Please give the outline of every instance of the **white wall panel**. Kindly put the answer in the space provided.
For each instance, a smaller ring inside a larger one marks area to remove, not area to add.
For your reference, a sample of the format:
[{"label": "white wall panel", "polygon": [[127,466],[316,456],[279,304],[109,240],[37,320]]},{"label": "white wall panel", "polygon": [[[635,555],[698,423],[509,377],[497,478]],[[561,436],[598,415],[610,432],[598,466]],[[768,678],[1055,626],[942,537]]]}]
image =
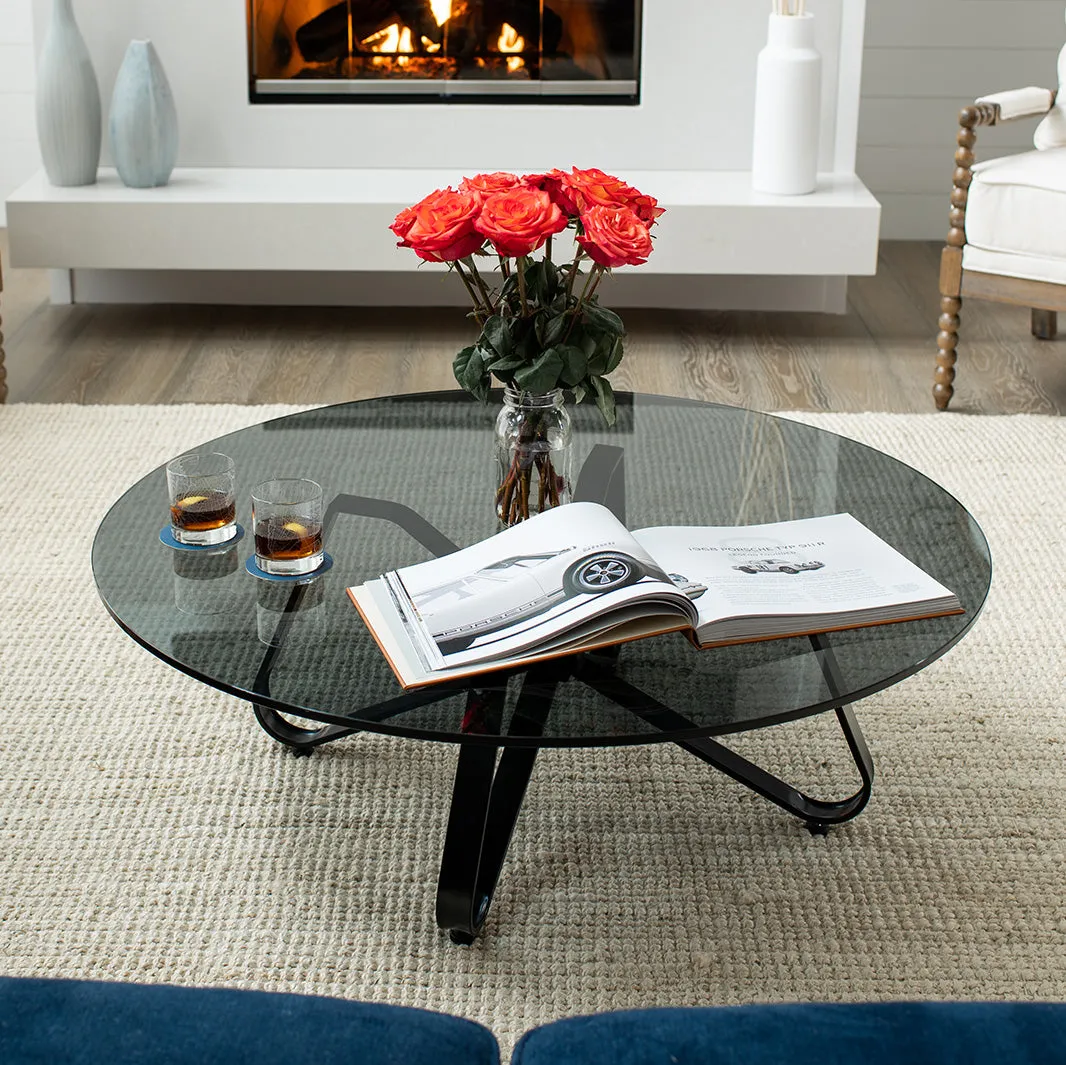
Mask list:
[{"label": "white wall panel", "polygon": [[[882,203],[882,236],[886,239],[943,239],[946,232],[958,110],[978,96],[1027,85],[1055,86],[1057,53],[1066,39],[1065,3],[1061,0],[877,0],[867,5],[867,15],[857,172]],[[1025,120],[978,132],[978,159],[1031,149],[1036,120]]]},{"label": "white wall panel", "polygon": [[[888,239],[943,238],[950,186],[951,158],[958,108],[978,95],[1027,84],[1055,85],[1055,56],[1066,39],[1065,0],[874,0],[868,3],[857,170],[885,206],[881,233]],[[4,220],[2,199],[40,165],[33,129],[32,80],[26,80],[33,61],[33,0],[0,0],[0,226]],[[1033,122],[1021,122],[979,133],[978,157],[1024,150],[1030,146]],[[121,53],[102,57],[102,66],[114,65]],[[706,104],[700,108],[710,123],[714,109]],[[746,11],[754,0],[731,0]],[[817,12],[820,0],[811,0],[811,8]]]},{"label": "white wall panel", "polygon": [[6,225],[5,197],[24,181],[41,165],[36,141],[33,88],[34,82],[34,60],[32,0],[0,0],[0,227]]},{"label": "white wall panel", "polygon": [[1037,48],[1063,38],[1063,0],[882,0],[867,6],[867,40],[873,46],[885,48],[954,48],[962,52],[974,49],[1003,48]]}]

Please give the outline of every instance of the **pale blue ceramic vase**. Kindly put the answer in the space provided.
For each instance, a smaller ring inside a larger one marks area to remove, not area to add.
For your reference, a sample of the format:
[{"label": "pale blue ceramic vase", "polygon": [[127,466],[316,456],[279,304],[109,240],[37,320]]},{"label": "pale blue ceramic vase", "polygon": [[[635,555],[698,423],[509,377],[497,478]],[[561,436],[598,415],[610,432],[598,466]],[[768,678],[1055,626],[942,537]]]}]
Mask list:
[{"label": "pale blue ceramic vase", "polygon": [[101,147],[102,125],[100,93],[88,50],[74,19],[72,0],[54,0],[51,19],[38,60],[36,84],[36,122],[42,159],[49,182],[57,186],[82,186],[96,182]]},{"label": "pale blue ceramic vase", "polygon": [[172,94],[164,69],[150,40],[132,40],[128,47],[114,86],[109,121],[111,152],[121,179],[128,187],[141,188],[161,186],[168,182],[177,158],[178,146],[178,118]]}]

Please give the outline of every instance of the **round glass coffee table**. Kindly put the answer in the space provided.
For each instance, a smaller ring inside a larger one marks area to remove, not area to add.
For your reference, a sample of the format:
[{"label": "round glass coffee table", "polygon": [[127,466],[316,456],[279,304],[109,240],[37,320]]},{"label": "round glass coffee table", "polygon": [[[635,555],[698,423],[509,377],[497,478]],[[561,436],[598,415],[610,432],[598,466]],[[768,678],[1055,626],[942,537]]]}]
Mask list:
[{"label": "round glass coffee table", "polygon": [[[264,730],[302,755],[323,744],[364,730],[461,745],[438,885],[437,922],[457,942],[470,942],[482,929],[538,751],[543,747],[675,743],[795,815],[816,833],[856,816],[870,797],[874,766],[849,704],[912,675],[950,649],[977,619],[989,587],[992,562],[980,527],[958,501],[924,475],[876,450],[816,428],[738,408],[653,396],[620,394],[618,425],[607,431],[593,407],[575,407],[577,498],[604,502],[632,528],[660,525],[741,525],[848,512],[958,595],[965,614],[701,651],[677,633],[631,642],[606,653],[571,656],[511,674],[493,673],[448,686],[404,692],[344,591],[384,572],[474,543],[498,531],[494,510],[493,406],[484,407],[458,391],[361,401],[311,410],[243,429],[201,446],[233,456],[237,470],[239,523],[250,529],[250,489],[271,477],[309,477],[324,485],[327,547],[333,568],[308,584],[266,582],[245,572],[252,537],[216,551],[190,552],[168,549],[158,538],[168,518],[164,468],[157,469],[127,490],[99,526],[91,555],[96,583],[108,611],[130,636],[167,663],[216,688],[250,701]],[[835,712],[856,766],[859,788],[840,800],[814,799],[730,750],[717,737],[822,713]]]}]

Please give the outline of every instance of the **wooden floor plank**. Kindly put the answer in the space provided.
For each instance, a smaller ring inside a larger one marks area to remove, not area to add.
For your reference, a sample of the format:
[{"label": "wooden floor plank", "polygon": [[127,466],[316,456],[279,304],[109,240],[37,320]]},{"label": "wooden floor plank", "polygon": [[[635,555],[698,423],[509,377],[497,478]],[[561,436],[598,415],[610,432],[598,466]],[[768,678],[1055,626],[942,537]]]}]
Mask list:
[{"label": "wooden floor plank", "polygon": [[[455,387],[450,365],[455,352],[471,341],[472,326],[456,308],[433,309],[133,306],[50,306],[46,271],[5,269],[3,312],[10,402],[139,403],[220,402],[246,404],[281,402],[320,404],[378,395]],[[762,409],[932,411],[931,387],[934,364],[940,246],[934,242],[882,242],[876,277],[850,279],[847,314],[626,310],[627,354],[613,379],[616,387],[716,401]],[[1066,413],[1066,339],[1047,342],[1030,337],[1026,309],[970,300],[963,307],[954,409],[979,413]],[[7,234],[0,229],[0,255],[7,256]]]}]

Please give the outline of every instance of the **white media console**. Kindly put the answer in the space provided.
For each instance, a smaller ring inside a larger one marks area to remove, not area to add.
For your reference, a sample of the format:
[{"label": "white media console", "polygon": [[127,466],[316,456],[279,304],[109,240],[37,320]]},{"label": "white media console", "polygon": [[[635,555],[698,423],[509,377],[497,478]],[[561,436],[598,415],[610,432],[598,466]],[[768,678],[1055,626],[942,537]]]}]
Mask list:
[{"label": "white media console", "polygon": [[[644,267],[616,272],[609,300],[625,305],[843,310],[846,276],[875,272],[880,206],[854,174],[865,3],[861,0],[823,0],[815,7],[824,74],[819,188],[807,197],[776,197],[751,192],[749,178],[755,59],[765,40],[768,10],[750,0],[653,0],[644,6],[641,104],[637,106],[414,104],[253,104],[248,103],[244,5],[196,0],[165,6],[138,0],[109,0],[108,4],[74,6],[95,63],[106,105],[128,39],[149,36],[160,53],[178,102],[182,149],[171,183],[160,189],[127,190],[105,162],[97,185],[55,189],[40,173],[11,195],[7,205],[12,265],[51,268],[54,298],[90,302],[268,302],[412,305],[463,303],[464,292],[395,244],[386,226],[401,208],[471,172],[498,169],[529,171],[557,166],[601,166],[657,197],[667,210],[657,228],[656,251]],[[48,0],[34,0],[39,38],[48,22]]]}]

